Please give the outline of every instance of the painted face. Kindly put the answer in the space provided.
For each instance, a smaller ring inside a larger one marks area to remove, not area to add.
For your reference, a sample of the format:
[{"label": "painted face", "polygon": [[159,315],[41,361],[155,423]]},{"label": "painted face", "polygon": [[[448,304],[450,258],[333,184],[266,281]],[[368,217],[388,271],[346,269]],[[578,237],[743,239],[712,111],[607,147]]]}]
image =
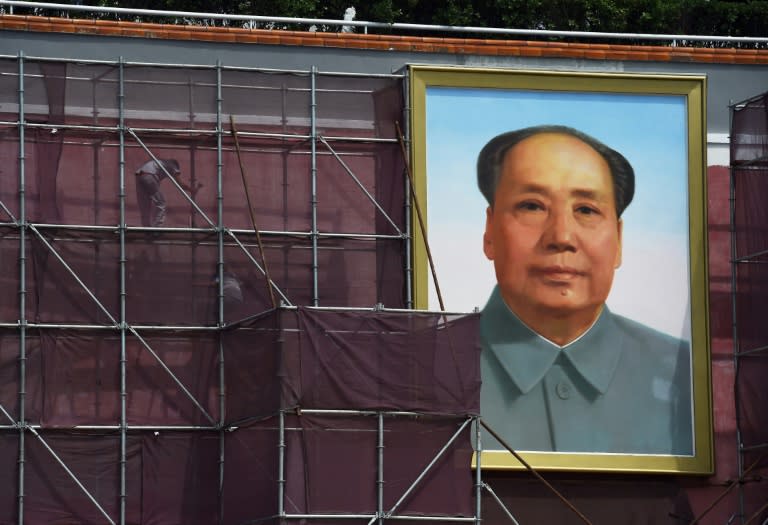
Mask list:
[{"label": "painted face", "polygon": [[622,225],[617,216],[610,168],[604,159],[587,144],[572,136],[546,132],[525,139],[509,150],[504,157],[493,206],[488,208],[484,241],[484,253],[493,262],[500,291],[507,305],[524,321],[533,327],[549,318],[566,319],[575,314],[590,322],[596,318],[610,291],[615,270],[621,264],[621,241]]}]

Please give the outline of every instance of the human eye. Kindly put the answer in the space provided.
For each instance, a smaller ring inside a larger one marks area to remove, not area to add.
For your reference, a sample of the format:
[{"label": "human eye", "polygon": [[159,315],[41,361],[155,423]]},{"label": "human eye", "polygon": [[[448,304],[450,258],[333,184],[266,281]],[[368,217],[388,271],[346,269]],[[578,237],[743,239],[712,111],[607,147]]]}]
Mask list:
[{"label": "human eye", "polygon": [[577,214],[589,217],[590,216],[597,216],[601,214],[600,210],[596,206],[588,205],[578,205],[575,210]]},{"label": "human eye", "polygon": [[517,203],[516,208],[518,210],[526,212],[531,212],[542,211],[546,208],[540,202],[532,200],[525,200]]}]

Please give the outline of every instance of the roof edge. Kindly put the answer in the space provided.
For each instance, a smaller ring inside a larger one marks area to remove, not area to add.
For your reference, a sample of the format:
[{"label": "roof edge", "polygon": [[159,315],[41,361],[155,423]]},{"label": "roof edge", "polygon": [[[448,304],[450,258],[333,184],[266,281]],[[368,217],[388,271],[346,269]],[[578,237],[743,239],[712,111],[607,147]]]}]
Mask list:
[{"label": "roof edge", "polygon": [[21,31],[51,33],[63,33],[121,37],[246,44],[342,48],[389,52],[418,52],[466,55],[565,58],[612,61],[641,61],[768,64],[768,49],[710,48],[631,44],[585,43],[552,42],[527,40],[405,36],[332,32],[295,31],[146,23],[123,21],[63,18],[2,14],[0,18],[0,31]]}]

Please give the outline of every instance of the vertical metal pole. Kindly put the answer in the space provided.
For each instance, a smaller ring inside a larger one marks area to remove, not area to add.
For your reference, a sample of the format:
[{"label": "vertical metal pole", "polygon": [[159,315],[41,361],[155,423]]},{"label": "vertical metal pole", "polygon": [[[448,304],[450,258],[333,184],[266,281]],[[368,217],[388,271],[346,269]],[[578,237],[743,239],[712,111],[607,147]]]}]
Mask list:
[{"label": "vertical metal pole", "polygon": [[217,60],[216,70],[217,76],[216,106],[217,116],[217,210],[218,217],[217,236],[218,308],[218,317],[217,322],[219,329],[217,333],[219,352],[219,442],[219,523],[223,523],[224,511],[223,503],[225,456],[225,437],[224,424],[226,417],[226,407],[225,403],[226,393],[224,357],[224,351],[221,328],[225,325],[224,308],[224,239],[223,204],[223,149],[222,108],[223,99],[222,94],[222,76],[221,61]]},{"label": "vertical metal pole", "polygon": [[[287,140],[283,137],[280,151],[282,183],[282,222],[284,230],[288,230],[289,189],[288,176],[289,170],[288,165],[288,161],[291,149]],[[281,85],[281,133],[288,134],[288,121],[287,117],[288,107],[287,98],[289,91],[284,81]],[[286,276],[288,273],[288,256],[290,248],[283,243],[281,253],[281,263]]]},{"label": "vertical metal pole", "polygon": [[120,511],[119,524],[125,525],[127,490],[126,483],[127,457],[126,453],[127,443],[127,392],[126,369],[127,358],[126,353],[126,328],[127,324],[126,307],[127,288],[126,283],[126,238],[125,191],[125,145],[124,106],[125,100],[124,59],[121,55],[119,62],[118,102],[119,120],[119,202],[120,210],[119,237],[120,251],[119,260],[120,296],[119,300],[120,314]]},{"label": "vertical metal pole", "polygon": [[[406,236],[404,240],[405,256],[404,261],[404,265],[406,296],[406,308],[414,308],[413,295],[413,276],[412,259],[413,237],[411,215],[412,215],[410,186],[406,168],[402,175],[403,183],[405,187],[404,196],[405,230]],[[408,147],[407,151],[411,152],[410,127],[410,98],[408,76],[406,75],[403,80],[403,90],[405,101],[405,106],[403,112],[403,116],[405,132],[404,138]],[[407,163],[410,159],[402,159]]]},{"label": "vertical metal pole", "polygon": [[[742,441],[739,422],[740,400],[738,385],[739,377],[740,360],[739,356],[740,350],[737,314],[737,291],[738,273],[737,264],[738,252],[736,234],[736,175],[732,158],[730,158],[729,176],[729,191],[731,250],[731,292],[732,314],[733,355],[734,377],[734,405],[736,413],[737,468],[738,477],[740,481],[744,472]],[[744,523],[745,516],[742,483],[738,485],[738,500],[740,523]],[[733,114],[737,107],[730,103],[729,124],[730,137],[733,137]]]},{"label": "vertical metal pole", "polygon": [[[100,181],[99,168],[100,147],[95,147],[93,150],[94,172],[94,177],[93,196],[94,200],[93,213],[93,224],[99,224],[99,215],[100,211],[99,200],[99,185]],[[92,119],[92,124],[97,127],[98,124],[97,95],[97,87],[98,81],[95,76],[96,75],[91,74],[91,80],[90,85],[91,89]]]},{"label": "vertical metal pole", "polygon": [[378,459],[377,478],[377,512],[379,517],[378,520],[379,525],[383,525],[384,503],[384,416],[382,412],[379,412],[378,417],[378,436],[377,455]]},{"label": "vertical metal pole", "polygon": [[285,451],[286,447],[285,438],[285,415],[282,407],[279,412],[278,459],[278,514],[281,524],[285,513],[284,496],[286,479],[285,481]]},{"label": "vertical metal pole", "polygon": [[91,112],[92,116],[92,123],[95,127],[99,125],[99,115],[97,91],[98,83],[102,76],[92,73],[90,85],[91,85],[91,100],[92,108]]},{"label": "vertical metal pole", "polygon": [[312,302],[313,306],[319,306],[318,287],[318,234],[317,211],[317,159],[316,154],[317,132],[316,120],[317,114],[316,79],[317,70],[316,66],[312,66],[311,73],[311,186],[312,230],[312,259],[313,291]]},{"label": "vertical metal pole", "polygon": [[482,475],[482,463],[481,459],[482,455],[481,428],[479,417],[475,418],[475,439],[476,445],[475,449],[476,461],[476,484],[475,488],[476,510],[475,521],[477,525],[480,525],[482,520],[481,516],[482,506],[482,490],[483,486]]},{"label": "vertical metal pole", "polygon": [[[190,126],[193,130],[195,121],[194,104],[194,84],[192,78],[188,77],[187,81],[188,99],[188,119]],[[219,66],[219,61],[217,61],[217,70]]]},{"label": "vertical metal pole", "polygon": [[18,413],[19,435],[18,482],[18,525],[23,525],[24,521],[25,457],[25,429],[26,419],[25,408],[26,386],[26,292],[26,235],[27,223],[25,203],[25,135],[24,80],[24,53],[20,51],[18,55],[18,70],[19,74],[18,95],[19,108],[18,113],[19,125],[19,237],[20,241],[19,264],[20,269],[19,300],[19,405]]},{"label": "vertical metal pole", "polygon": [[[99,139],[92,144],[93,174],[93,224],[98,226],[100,217],[100,169],[101,165],[100,160],[103,143],[103,139]],[[92,125],[97,126],[99,113],[97,106],[97,89],[99,78],[92,72],[90,75],[91,101],[92,107],[91,111],[92,117]],[[101,268],[101,242],[94,242],[94,263],[96,268]],[[96,295],[100,295],[101,279],[97,279],[95,283],[95,291]],[[95,408],[97,413],[101,413],[101,397],[96,397],[96,404]],[[101,356],[99,356],[99,362],[101,362]]]}]

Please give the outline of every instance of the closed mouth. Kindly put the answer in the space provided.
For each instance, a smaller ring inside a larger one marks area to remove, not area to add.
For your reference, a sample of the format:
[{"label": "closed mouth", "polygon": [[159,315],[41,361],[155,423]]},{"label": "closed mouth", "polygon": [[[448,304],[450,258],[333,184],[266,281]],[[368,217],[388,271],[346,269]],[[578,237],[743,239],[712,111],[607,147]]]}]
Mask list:
[{"label": "closed mouth", "polygon": [[586,275],[586,272],[577,269],[572,267],[564,266],[555,265],[551,266],[548,266],[536,268],[535,272],[546,279],[554,281],[570,281]]}]

